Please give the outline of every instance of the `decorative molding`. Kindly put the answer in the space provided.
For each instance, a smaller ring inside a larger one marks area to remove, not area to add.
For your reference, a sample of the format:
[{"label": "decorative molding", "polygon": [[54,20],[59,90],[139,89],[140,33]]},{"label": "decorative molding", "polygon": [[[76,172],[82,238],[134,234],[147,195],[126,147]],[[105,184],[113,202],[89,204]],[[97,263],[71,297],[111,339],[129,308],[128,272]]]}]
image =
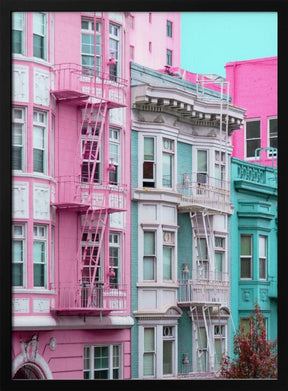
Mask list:
[{"label": "decorative molding", "polygon": [[26,66],[15,64],[17,65],[13,65],[12,70],[12,81],[13,79],[12,88],[12,101],[21,102],[28,102],[29,98],[29,70],[28,66]]},{"label": "decorative molding", "polygon": [[50,218],[50,187],[49,185],[41,184],[34,183],[33,190],[33,217],[34,219],[43,220],[49,220]]},{"label": "decorative molding", "polygon": [[33,312],[36,313],[49,313],[50,311],[50,300],[47,298],[43,298],[41,299],[34,299],[33,302]]},{"label": "decorative molding", "polygon": [[12,313],[29,313],[29,302],[30,304],[29,298],[13,298],[12,301]]},{"label": "decorative molding", "polygon": [[34,98],[34,103],[40,105],[47,106],[48,108],[50,101],[50,75],[48,71],[38,68],[34,68],[34,81],[33,85],[34,89],[33,88]]},{"label": "decorative molding", "polygon": [[12,187],[12,217],[15,218],[29,218],[29,186],[28,182],[13,182]]}]

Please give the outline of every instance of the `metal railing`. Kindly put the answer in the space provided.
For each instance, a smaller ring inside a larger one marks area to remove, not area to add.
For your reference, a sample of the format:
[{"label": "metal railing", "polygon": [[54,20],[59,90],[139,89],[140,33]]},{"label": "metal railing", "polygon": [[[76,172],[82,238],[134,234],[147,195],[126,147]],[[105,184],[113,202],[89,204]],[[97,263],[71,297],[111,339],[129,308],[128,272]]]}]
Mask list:
[{"label": "metal railing", "polygon": [[54,84],[53,93],[57,96],[61,91],[63,92],[74,91],[80,94],[85,94],[101,99],[105,99],[119,104],[126,105],[126,98],[125,91],[128,85],[127,80],[109,73],[101,71],[95,68],[84,67],[81,65],[73,63],[63,63],[54,65]]},{"label": "metal railing", "polygon": [[90,310],[109,311],[125,311],[127,307],[126,299],[127,295],[127,289],[126,285],[117,283],[113,284],[99,282],[95,282],[91,291],[91,284],[85,283],[77,285],[68,284],[62,285],[57,289],[58,293],[58,301],[55,307],[56,311],[71,311],[80,310],[85,312]]},{"label": "metal railing", "polygon": [[92,183],[83,182],[78,177],[70,176],[62,176],[56,178],[57,182],[56,189],[56,200],[55,204],[61,205],[76,205],[74,204],[91,206],[93,208],[107,208],[123,210],[127,208],[127,185],[110,184]]},{"label": "metal railing", "polygon": [[187,206],[195,204],[199,204],[208,207],[219,209],[230,209],[230,181],[227,181],[212,177],[207,174],[203,173],[191,172],[193,173],[184,173],[180,175],[180,181],[177,185],[177,191],[182,195],[182,199],[179,206]]}]

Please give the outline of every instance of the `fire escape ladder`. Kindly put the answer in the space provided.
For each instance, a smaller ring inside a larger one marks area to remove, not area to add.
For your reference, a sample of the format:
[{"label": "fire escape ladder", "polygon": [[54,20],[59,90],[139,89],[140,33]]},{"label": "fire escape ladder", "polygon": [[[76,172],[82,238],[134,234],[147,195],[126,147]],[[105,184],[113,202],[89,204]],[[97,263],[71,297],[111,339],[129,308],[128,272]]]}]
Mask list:
[{"label": "fire escape ladder", "polygon": [[203,211],[202,214],[203,224],[207,246],[208,255],[209,263],[209,279],[215,279],[215,258],[214,253],[214,236],[209,215],[207,211]]},{"label": "fire escape ladder", "polygon": [[[209,370],[213,371],[214,369],[214,354],[215,356],[213,340],[211,340],[212,327],[212,323],[211,319],[209,306],[203,306],[202,309],[204,324],[206,332],[208,349],[209,359]],[[208,313],[208,318],[207,320],[206,314],[206,310]],[[211,333],[209,331],[210,329]]]},{"label": "fire escape ladder", "polygon": [[[92,247],[92,251],[90,252],[89,269],[89,275],[90,283],[88,297],[87,306],[89,307],[91,303],[93,292],[95,286],[95,282],[101,251],[104,235],[106,228],[108,216],[108,210],[106,209],[101,209],[98,218],[94,239]],[[96,256],[96,258],[93,257],[93,252],[95,247],[96,237],[98,236],[98,232],[100,233],[99,237],[98,250]],[[93,274],[91,276],[91,274],[92,269],[93,270]]]},{"label": "fire escape ladder", "polygon": [[[199,365],[200,372],[203,372],[203,368],[202,363],[203,365],[201,358],[204,352],[203,347],[203,343],[201,334],[199,331],[200,324],[199,323],[199,318],[197,306],[193,306],[191,310],[192,327],[194,335],[195,346],[197,355],[197,358]],[[194,369],[198,369],[197,366],[197,362]],[[194,318],[193,312],[195,312],[195,316]],[[200,346],[199,343],[199,338],[200,340]]]},{"label": "fire escape ladder", "polygon": [[199,271],[201,267],[200,260],[201,254],[199,254],[198,245],[198,241],[200,234],[198,220],[198,214],[194,212],[190,212],[190,219],[192,227],[193,242],[194,244],[196,259],[196,264],[197,276],[198,274],[198,269]]}]

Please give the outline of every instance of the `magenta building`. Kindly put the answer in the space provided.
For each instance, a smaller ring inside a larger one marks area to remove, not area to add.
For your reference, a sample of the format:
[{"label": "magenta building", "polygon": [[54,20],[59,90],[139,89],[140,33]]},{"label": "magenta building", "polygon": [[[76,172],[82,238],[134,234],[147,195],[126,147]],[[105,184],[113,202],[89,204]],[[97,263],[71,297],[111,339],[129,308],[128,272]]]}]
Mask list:
[{"label": "magenta building", "polygon": [[[12,145],[13,150],[12,275],[12,379],[129,379],[131,375],[131,329],[132,325],[130,288],[130,192],[130,60],[141,61],[146,57],[140,46],[144,44],[153,51],[148,61],[151,67],[180,66],[180,13],[161,14],[112,12],[14,12],[12,23]],[[143,41],[143,30],[145,23],[151,34]]]},{"label": "magenta building", "polygon": [[277,104],[277,57],[264,58],[242,61],[231,62],[226,64],[226,79],[230,85],[230,92],[233,104],[246,108],[245,126],[240,130],[233,133],[232,140],[234,147],[232,156],[238,158],[251,162],[255,162],[270,166],[277,167],[277,139],[278,135]]}]

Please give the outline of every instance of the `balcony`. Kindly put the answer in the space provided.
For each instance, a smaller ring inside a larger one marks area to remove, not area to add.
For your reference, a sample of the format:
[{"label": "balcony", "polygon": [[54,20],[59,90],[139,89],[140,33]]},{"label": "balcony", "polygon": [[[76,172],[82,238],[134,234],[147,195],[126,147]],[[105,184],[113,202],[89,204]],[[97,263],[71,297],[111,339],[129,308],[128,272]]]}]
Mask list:
[{"label": "balcony", "polygon": [[181,306],[187,306],[199,304],[202,305],[206,304],[219,305],[229,305],[230,287],[229,277],[228,273],[218,272],[210,272],[206,271],[192,270],[192,276],[196,277],[184,279],[183,276],[179,282],[178,303]]},{"label": "balcony", "polygon": [[108,108],[126,107],[126,89],[128,85],[127,81],[117,76],[110,75],[110,74],[93,69],[83,68],[80,64],[66,63],[54,65],[54,89],[51,91],[58,101],[67,101],[78,104],[86,100],[90,97],[94,98],[91,103],[96,103],[103,99],[108,102]]},{"label": "balcony", "polygon": [[90,207],[93,209],[108,209],[109,213],[116,212],[125,211],[127,206],[127,185],[116,185],[110,184],[106,185],[99,183],[90,183],[84,182],[79,179],[72,176],[63,176],[57,178],[56,195],[54,205],[60,208],[65,208],[86,209]]},{"label": "balcony", "polygon": [[206,209],[218,212],[222,212],[231,214],[232,210],[230,200],[230,182],[211,177],[208,174],[192,172],[194,173],[185,173],[180,175],[180,183],[177,184],[177,190],[181,195],[179,207],[179,212],[186,212],[199,211]]},{"label": "balcony", "polygon": [[125,311],[127,307],[126,299],[127,295],[127,289],[126,285],[120,284],[99,283],[99,282],[94,284],[91,292],[90,284],[77,285],[67,284],[60,285],[58,292],[58,301],[55,306],[54,311],[62,315],[74,315],[78,314],[95,315],[101,314],[106,315],[113,311]]}]

